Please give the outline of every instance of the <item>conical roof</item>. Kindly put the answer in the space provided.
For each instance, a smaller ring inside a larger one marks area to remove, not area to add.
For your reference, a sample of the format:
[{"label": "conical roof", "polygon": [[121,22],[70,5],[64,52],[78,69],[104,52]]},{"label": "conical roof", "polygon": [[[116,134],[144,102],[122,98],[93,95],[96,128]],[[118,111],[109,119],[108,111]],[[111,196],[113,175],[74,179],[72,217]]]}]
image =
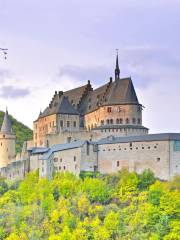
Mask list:
[{"label": "conical roof", "polygon": [[8,113],[7,109],[4,116],[4,119],[1,127],[1,131],[2,133],[11,134],[13,133],[12,129],[12,126]]}]

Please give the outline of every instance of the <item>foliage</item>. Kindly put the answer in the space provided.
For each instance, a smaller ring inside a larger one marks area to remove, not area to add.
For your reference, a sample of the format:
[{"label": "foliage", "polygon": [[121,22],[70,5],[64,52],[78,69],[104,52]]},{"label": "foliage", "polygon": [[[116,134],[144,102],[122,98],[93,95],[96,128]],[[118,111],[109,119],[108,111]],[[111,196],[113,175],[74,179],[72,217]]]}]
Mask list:
[{"label": "foliage", "polygon": [[[16,135],[16,151],[19,152],[20,152],[23,145],[24,141],[31,140],[32,138],[32,130],[30,129],[26,126],[20,122],[18,121],[10,115],[11,123],[12,121],[12,126],[13,130]],[[2,124],[4,116],[4,112],[0,111],[0,127]]]},{"label": "foliage", "polygon": [[0,200],[0,240],[6,239],[9,240],[26,240],[30,239],[45,240],[110,240],[108,239],[117,240],[119,239],[124,240],[130,239],[137,240],[145,239],[150,240],[180,240],[180,183],[177,177],[172,182],[161,182],[155,179],[152,173],[148,169],[139,175],[135,173],[130,173],[126,170],[122,170],[120,173],[108,175],[86,176],[79,178],[69,173],[56,174],[51,181],[45,178],[39,179],[38,172],[30,173],[22,182],[9,183],[0,178],[1,193]]}]

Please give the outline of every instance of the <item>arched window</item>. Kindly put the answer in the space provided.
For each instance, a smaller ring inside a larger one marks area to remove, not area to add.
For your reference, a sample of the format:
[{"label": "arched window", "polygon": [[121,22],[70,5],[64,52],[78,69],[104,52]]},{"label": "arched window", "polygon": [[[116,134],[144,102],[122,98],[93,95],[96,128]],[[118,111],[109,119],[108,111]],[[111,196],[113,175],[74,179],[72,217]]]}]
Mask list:
[{"label": "arched window", "polygon": [[129,120],[130,119],[126,118],[126,124],[129,124]]},{"label": "arched window", "polygon": [[116,119],[116,124],[119,124],[120,120],[119,122],[119,119]]},{"label": "arched window", "polygon": [[110,123],[109,119],[107,119],[106,122],[108,125]]},{"label": "arched window", "polygon": [[122,124],[123,123],[123,119],[121,117],[120,119],[120,124]]},{"label": "arched window", "polygon": [[110,119],[110,124],[113,124],[113,119]]},{"label": "arched window", "polygon": [[104,125],[104,120],[101,120],[101,125]]},{"label": "arched window", "polygon": [[136,122],[136,119],[134,117],[132,120],[133,124],[137,123]]}]

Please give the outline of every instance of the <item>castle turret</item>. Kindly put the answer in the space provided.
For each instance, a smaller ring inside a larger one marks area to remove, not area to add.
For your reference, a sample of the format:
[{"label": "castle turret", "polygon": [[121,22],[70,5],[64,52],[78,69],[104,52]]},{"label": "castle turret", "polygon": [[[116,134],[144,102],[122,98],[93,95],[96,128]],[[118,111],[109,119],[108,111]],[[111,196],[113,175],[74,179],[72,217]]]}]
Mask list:
[{"label": "castle turret", "polygon": [[6,110],[0,133],[0,168],[5,167],[10,163],[12,162],[15,157],[15,139],[16,139],[15,135],[12,130],[12,127],[10,119],[8,113],[8,111]]}]

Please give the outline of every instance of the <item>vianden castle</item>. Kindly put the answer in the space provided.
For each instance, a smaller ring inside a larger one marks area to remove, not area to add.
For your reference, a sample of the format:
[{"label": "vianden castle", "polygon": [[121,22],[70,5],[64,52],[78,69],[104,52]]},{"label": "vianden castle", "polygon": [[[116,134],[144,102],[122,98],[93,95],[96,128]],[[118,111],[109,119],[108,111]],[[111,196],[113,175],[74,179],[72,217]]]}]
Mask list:
[{"label": "vianden castle", "polygon": [[19,179],[23,179],[28,172],[39,169],[39,176],[51,178],[54,172],[62,172],[69,171],[76,175],[83,171],[99,172],[103,174],[111,173],[115,173],[123,168],[140,173],[146,169],[150,169],[154,172],[155,176],[163,180],[169,180],[174,176],[180,174],[180,133],[148,134],[148,128],[143,126],[142,115],[142,105],[138,100],[131,78],[121,78],[117,55],[116,60],[115,75],[114,79],[110,78],[108,82],[94,90],[89,80],[86,85],[67,91],[56,91],[49,104],[43,112],[41,112],[33,124],[33,140],[24,143],[21,153],[16,155],[15,148],[16,137],[12,130],[11,122],[9,118],[8,111],[6,111],[0,133],[0,175],[11,180]]}]

